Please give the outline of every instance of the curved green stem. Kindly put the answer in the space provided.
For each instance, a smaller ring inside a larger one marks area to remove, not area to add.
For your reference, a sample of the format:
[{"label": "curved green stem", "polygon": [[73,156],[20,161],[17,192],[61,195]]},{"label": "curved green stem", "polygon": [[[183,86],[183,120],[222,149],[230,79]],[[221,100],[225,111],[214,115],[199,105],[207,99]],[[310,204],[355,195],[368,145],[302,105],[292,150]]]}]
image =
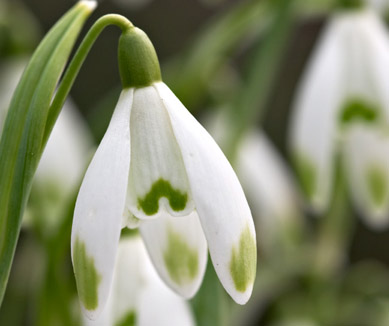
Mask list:
[{"label": "curved green stem", "polygon": [[42,144],[42,152],[57,118],[65,101],[82,65],[86,58],[91,48],[100,34],[108,25],[117,25],[123,33],[134,26],[128,19],[123,16],[115,14],[108,14],[98,19],[87,33],[70,63],[58,88],[57,92],[50,107],[45,129],[45,133]]}]

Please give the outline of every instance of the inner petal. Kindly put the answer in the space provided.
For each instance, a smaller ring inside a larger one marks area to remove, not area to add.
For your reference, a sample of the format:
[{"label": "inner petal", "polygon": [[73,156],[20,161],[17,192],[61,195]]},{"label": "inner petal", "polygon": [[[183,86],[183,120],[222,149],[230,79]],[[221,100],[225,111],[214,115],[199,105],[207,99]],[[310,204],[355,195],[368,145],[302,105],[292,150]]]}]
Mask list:
[{"label": "inner petal", "polygon": [[171,127],[170,121],[163,102],[153,86],[135,90],[133,105],[130,121],[131,143],[131,158],[126,209],[138,219],[144,219],[157,218],[163,211],[175,216],[184,216],[189,214],[194,208],[187,177],[181,154]]}]

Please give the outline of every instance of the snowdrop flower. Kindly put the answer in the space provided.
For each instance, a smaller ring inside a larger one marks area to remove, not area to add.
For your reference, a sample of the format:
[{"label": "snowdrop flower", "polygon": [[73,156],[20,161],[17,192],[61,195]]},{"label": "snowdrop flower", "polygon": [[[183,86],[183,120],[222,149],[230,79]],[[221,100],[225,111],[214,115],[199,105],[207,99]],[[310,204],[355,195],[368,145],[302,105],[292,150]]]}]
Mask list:
[{"label": "snowdrop flower", "polygon": [[98,319],[93,321],[84,316],[83,319],[85,326],[129,325],[148,326],[160,325],[161,326],[191,326],[195,324],[188,303],[169,289],[161,280],[153,267],[142,240],[139,235],[129,235],[121,239],[119,243],[118,250],[113,279],[112,290],[107,302],[106,306]]},{"label": "snowdrop flower", "polygon": [[196,293],[202,280],[207,259],[207,244],[216,271],[223,286],[236,302],[244,304],[251,295],[256,269],[256,245],[254,225],[246,199],[235,173],[220,149],[212,138],[161,80],[158,60],[151,42],[141,30],[133,27],[121,37],[119,45],[119,66],[121,74],[123,89],[107,131],[95,154],[83,180],[76,204],[72,232],[72,257],[78,290],[84,312],[91,319],[95,319],[102,310],[109,294],[117,248],[122,227],[139,227],[143,239],[154,266],[165,283],[183,297],[190,298]]},{"label": "snowdrop flower", "polygon": [[[389,141],[386,130],[389,122],[389,53],[389,37],[385,25],[370,8],[360,8],[353,11],[340,11],[332,17],[320,38],[297,93],[290,137],[293,154],[303,187],[313,207],[319,212],[323,212],[328,206],[333,184],[335,157],[338,152],[342,153],[344,169],[348,173],[351,193],[369,223],[374,226],[387,224],[389,220],[388,174],[387,153]],[[358,131],[352,131],[356,125]]]}]

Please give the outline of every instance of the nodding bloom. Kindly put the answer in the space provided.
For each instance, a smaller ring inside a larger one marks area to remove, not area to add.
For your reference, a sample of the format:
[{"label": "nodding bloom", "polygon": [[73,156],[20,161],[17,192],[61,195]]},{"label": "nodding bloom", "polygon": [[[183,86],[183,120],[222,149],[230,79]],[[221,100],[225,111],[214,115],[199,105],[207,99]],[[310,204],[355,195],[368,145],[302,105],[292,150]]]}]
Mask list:
[{"label": "nodding bloom", "polygon": [[341,164],[348,180],[350,192],[367,223],[374,227],[381,227],[389,223],[389,166],[388,162],[389,139],[387,131],[389,119],[389,36],[385,25],[374,11],[367,7],[350,10],[343,10],[333,15],[321,35],[297,93],[294,116],[291,132],[291,146],[297,169],[304,189],[312,205],[319,213],[327,209],[332,191],[336,157],[340,158]]},{"label": "nodding bloom", "polygon": [[122,236],[119,243],[117,257],[115,265],[111,292],[106,305],[98,319],[94,321],[83,315],[83,326],[130,325],[146,326],[151,325],[188,326],[195,325],[189,305],[185,300],[176,294],[163,283],[153,267],[142,240],[138,234]]},{"label": "nodding bloom", "polygon": [[202,281],[207,260],[207,245],[218,277],[226,290],[236,302],[243,304],[250,298],[256,271],[256,237],[251,213],[239,181],[225,156],[212,138],[161,80],[158,60],[151,42],[141,30],[131,27],[119,40],[119,64],[123,88],[108,129],[95,154],[83,180],[76,203],[72,232],[72,257],[78,290],[84,312],[93,320],[101,311],[109,294],[114,265],[121,229],[138,227],[154,266],[166,284],[183,297],[190,298],[196,293]]}]

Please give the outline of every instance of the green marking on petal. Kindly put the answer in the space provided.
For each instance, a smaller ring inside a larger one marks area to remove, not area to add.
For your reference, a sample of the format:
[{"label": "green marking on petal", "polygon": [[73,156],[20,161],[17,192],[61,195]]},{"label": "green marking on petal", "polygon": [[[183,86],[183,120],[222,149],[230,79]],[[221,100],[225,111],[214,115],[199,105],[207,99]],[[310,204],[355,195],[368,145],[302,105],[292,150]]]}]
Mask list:
[{"label": "green marking on petal", "polygon": [[80,241],[77,236],[74,246],[73,253],[73,261],[77,287],[80,299],[84,305],[87,310],[93,310],[97,308],[98,304],[98,286],[101,280],[101,277],[98,273],[95,266],[93,257],[88,257],[86,250],[85,242]]},{"label": "green marking on petal", "polygon": [[305,156],[300,154],[301,155],[295,155],[294,160],[295,169],[303,191],[307,198],[312,199],[315,194],[317,187],[317,172],[315,167],[312,161]]},{"label": "green marking on petal", "polygon": [[254,238],[247,225],[241,234],[238,247],[232,247],[232,253],[230,265],[230,272],[235,285],[236,290],[240,292],[245,292],[248,286],[253,283],[255,278],[256,272],[256,264],[257,254],[256,243]]},{"label": "green marking on petal", "polygon": [[196,249],[191,248],[181,234],[177,232],[170,228],[168,232],[168,243],[167,248],[164,254],[164,261],[170,276],[172,280],[178,284],[186,283],[191,281],[197,276],[199,268],[198,253]]},{"label": "green marking on petal", "polygon": [[364,122],[371,123],[377,120],[378,116],[377,112],[377,108],[362,100],[354,100],[356,99],[348,101],[343,108],[340,112],[339,120],[341,125],[347,125],[354,121],[360,121]]},{"label": "green marking on petal", "polygon": [[159,206],[159,199],[162,197],[166,197],[169,201],[170,207],[175,211],[181,211],[185,209],[188,198],[187,194],[183,193],[176,189],[171,186],[170,182],[161,178],[152,185],[151,189],[142,199],[138,199],[138,204],[147,215],[152,215],[158,212]]},{"label": "green marking on petal", "polygon": [[118,321],[120,322],[115,323],[115,326],[134,326],[138,323],[137,322],[136,312],[132,310],[133,311],[130,311],[126,314],[125,314],[123,318]]},{"label": "green marking on petal", "polygon": [[386,196],[387,198],[388,186],[386,180],[386,175],[384,171],[380,168],[376,166],[372,166],[367,170],[366,179],[367,184],[369,193],[373,202],[376,206],[381,207],[385,204]]}]

